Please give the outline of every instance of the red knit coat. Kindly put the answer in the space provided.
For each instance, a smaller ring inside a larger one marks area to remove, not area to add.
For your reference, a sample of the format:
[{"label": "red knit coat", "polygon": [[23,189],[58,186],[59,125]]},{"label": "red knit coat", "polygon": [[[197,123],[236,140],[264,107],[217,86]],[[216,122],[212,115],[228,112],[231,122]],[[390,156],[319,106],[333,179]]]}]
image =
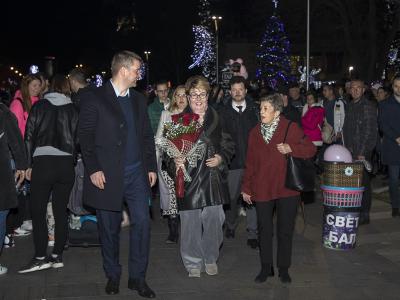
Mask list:
[{"label": "red knit coat", "polygon": [[[252,201],[259,202],[269,201],[271,200],[299,195],[299,192],[285,188],[286,164],[287,166],[286,157],[277,150],[277,145],[283,142],[285,134],[289,121],[281,115],[278,126],[272,138],[268,144],[264,140],[261,134],[261,125],[259,124],[250,131],[248,142],[248,148],[246,162],[246,166],[242,183],[242,192],[250,195]],[[310,158],[314,156],[316,152],[316,148],[307,136],[305,136],[301,128],[295,123],[291,123],[287,137],[286,142],[291,148],[293,157],[306,158]]]}]

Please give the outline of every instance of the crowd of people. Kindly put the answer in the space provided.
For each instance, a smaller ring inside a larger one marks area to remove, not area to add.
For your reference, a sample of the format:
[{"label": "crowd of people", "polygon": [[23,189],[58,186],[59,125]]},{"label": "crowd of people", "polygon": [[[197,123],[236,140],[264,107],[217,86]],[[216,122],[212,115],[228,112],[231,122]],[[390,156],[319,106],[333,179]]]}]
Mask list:
[{"label": "crowd of people", "polygon": [[[285,187],[286,155],[301,158],[311,158],[320,168],[324,150],[331,144],[342,144],[351,151],[354,160],[377,162],[378,166],[387,166],[393,218],[399,218],[400,132],[400,77],[394,78],[390,89],[381,85],[368,86],[360,79],[349,80],[344,86],[324,84],[321,89],[304,92],[298,84],[280,85],[272,89],[248,90],[247,80],[241,75],[233,75],[226,94],[202,76],[192,76],[183,84],[173,88],[167,80],[155,82],[153,95],[144,95],[136,90],[142,59],[131,51],[122,51],[115,54],[111,63],[112,78],[99,87],[90,86],[83,71],[76,68],[66,75],[55,75],[50,80],[43,74],[30,74],[24,77],[10,105],[0,104],[0,188],[0,248],[15,246],[14,236],[33,234],[34,257],[17,272],[21,274],[64,266],[63,251],[67,241],[70,193],[75,179],[74,166],[84,164],[83,205],[96,217],[101,244],[104,271],[107,278],[106,294],[118,294],[122,269],[119,259],[119,242],[122,218],[129,216],[129,238],[128,287],[143,297],[154,298],[155,293],[146,282],[146,272],[149,260],[150,224],[149,204],[160,200],[160,215],[167,219],[169,233],[165,243],[179,244],[182,261],[189,277],[201,277],[203,272],[211,276],[218,274],[218,260],[223,239],[234,239],[241,212],[246,215],[247,246],[260,250],[260,270],[254,281],[261,284],[274,274],[274,264],[278,268],[280,281],[291,283],[290,272],[293,235],[298,206],[301,202],[314,201],[312,196]],[[371,205],[371,174],[365,171],[363,178],[364,193],[359,224],[368,224]],[[182,150],[175,145],[183,125],[186,135],[190,130],[192,142],[184,141]],[[274,213],[277,221],[277,260],[273,259]],[[8,268],[0,265],[0,274],[5,274]]]}]

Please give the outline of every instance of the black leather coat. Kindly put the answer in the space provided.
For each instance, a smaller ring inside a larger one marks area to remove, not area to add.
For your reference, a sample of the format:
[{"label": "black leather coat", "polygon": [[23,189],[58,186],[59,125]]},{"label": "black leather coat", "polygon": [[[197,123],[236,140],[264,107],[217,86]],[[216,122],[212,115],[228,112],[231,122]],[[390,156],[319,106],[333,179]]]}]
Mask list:
[{"label": "black leather coat", "polygon": [[72,102],[68,104],[58,106],[52,104],[48,99],[41,99],[32,107],[27,121],[25,133],[25,143],[28,159],[28,166],[32,168],[33,158],[33,154],[36,148],[46,146],[51,146],[65,152],[75,155],[77,134],[78,117],[79,117],[78,113]]},{"label": "black leather coat", "polygon": [[[218,114],[213,108],[209,107],[206,113],[204,123],[204,130],[197,143],[206,145],[205,155],[197,162],[197,166],[193,168],[187,165],[187,170],[191,178],[191,182],[185,182],[185,194],[184,199],[177,199],[179,210],[192,210],[210,206],[225,204],[229,203],[229,193],[227,185],[227,178],[228,164],[234,153],[234,144],[230,135],[222,130]],[[163,154],[163,169],[166,169],[171,178],[175,178],[176,170],[174,160]],[[213,157],[215,154],[219,154],[224,159],[220,166],[212,168],[206,166],[206,160]]]},{"label": "black leather coat", "polygon": [[27,166],[26,161],[25,149],[20,131],[18,127],[16,118],[4,104],[0,103],[0,210],[4,210],[16,207],[17,203],[17,198],[14,177],[11,169],[10,158],[10,150],[16,165],[16,170],[25,170]]}]

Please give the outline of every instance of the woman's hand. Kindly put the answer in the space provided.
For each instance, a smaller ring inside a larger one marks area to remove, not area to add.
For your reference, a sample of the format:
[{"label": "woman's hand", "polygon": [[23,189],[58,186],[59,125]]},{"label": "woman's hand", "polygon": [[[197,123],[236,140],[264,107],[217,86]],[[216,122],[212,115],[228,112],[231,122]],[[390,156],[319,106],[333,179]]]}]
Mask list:
[{"label": "woman's hand", "polygon": [[250,205],[252,204],[251,197],[251,196],[243,192],[241,193],[243,198],[243,199],[246,203]]},{"label": "woman's hand", "polygon": [[17,187],[19,187],[23,182],[25,178],[25,170],[16,170],[15,175],[15,180],[17,183]]},{"label": "woman's hand", "polygon": [[206,160],[206,165],[209,167],[215,167],[219,166],[222,162],[222,157],[220,155],[216,154],[215,153],[214,157],[210,158]]},{"label": "woman's hand", "polygon": [[25,173],[25,178],[30,181],[31,181],[31,178],[32,168],[28,168]]},{"label": "woman's hand", "polygon": [[285,154],[284,155],[292,152],[292,150],[289,144],[285,143],[286,144],[281,143],[277,145],[277,149],[281,154]]}]

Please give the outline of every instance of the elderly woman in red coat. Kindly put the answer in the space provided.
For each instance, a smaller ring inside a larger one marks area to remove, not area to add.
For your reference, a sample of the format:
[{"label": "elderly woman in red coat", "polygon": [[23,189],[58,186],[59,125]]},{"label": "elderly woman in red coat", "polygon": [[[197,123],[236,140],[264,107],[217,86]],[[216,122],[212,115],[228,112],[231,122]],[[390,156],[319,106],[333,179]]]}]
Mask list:
[{"label": "elderly woman in red coat", "polygon": [[[276,206],[277,220],[277,238],[278,242],[277,255],[277,262],[280,280],[285,283],[291,282],[288,270],[291,264],[292,240],[299,198],[299,192],[285,188],[286,165],[287,166],[285,155],[290,153],[293,157],[312,158],[316,152],[316,148],[296,123],[291,123],[281,115],[283,104],[282,97],[279,93],[260,98],[260,108],[261,122],[250,133],[248,143],[248,150],[246,162],[246,167],[242,184],[242,193],[244,201],[250,204],[255,203],[257,215],[260,247],[261,270],[254,281],[258,283],[265,282],[268,276],[274,276],[272,243],[273,231],[273,213]],[[288,128],[288,134],[284,144],[285,133]]]}]

